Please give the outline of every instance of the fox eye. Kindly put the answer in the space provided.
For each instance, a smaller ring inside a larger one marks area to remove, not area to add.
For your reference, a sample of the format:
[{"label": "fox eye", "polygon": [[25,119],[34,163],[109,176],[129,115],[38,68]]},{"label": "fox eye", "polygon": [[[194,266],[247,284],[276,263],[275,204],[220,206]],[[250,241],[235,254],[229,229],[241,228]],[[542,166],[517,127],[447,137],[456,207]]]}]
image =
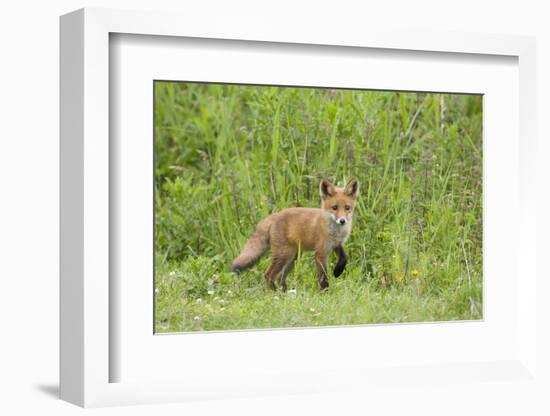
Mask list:
[{"label": "fox eye", "polygon": [[351,209],[350,205],[345,205],[345,210],[348,211]]},{"label": "fox eye", "polygon": [[338,206],[337,208],[337,205],[334,205],[330,208],[333,210],[337,210]]}]

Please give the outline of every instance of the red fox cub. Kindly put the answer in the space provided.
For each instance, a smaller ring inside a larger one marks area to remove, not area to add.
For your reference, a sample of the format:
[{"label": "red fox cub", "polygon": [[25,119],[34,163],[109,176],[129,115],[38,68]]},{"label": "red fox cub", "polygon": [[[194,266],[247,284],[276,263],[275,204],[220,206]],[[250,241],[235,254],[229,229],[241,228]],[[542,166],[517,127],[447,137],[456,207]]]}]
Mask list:
[{"label": "red fox cub", "polygon": [[344,270],[348,259],[342,246],[350,235],[352,223],[352,217],[359,190],[359,182],[353,178],[344,188],[336,187],[327,180],[322,180],[320,184],[321,208],[288,208],[270,215],[258,224],[254,233],[245,244],[240,254],[234,261],[232,267],[233,272],[238,273],[254,265],[270,245],[272,253],[272,261],[264,276],[270,288],[275,289],[275,282],[279,283],[283,291],[286,291],[286,278],[292,269],[298,253],[298,249],[303,250],[314,251],[318,283],[321,290],[328,288],[327,269],[327,258],[333,250],[339,257],[334,269],[335,278],[340,276]]}]

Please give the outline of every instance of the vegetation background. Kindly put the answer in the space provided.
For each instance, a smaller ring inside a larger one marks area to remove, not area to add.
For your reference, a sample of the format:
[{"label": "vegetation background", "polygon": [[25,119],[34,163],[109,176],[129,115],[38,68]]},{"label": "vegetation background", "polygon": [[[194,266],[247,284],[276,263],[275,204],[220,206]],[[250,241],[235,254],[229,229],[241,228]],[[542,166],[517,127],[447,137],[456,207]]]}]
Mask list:
[{"label": "vegetation background", "polygon": [[[155,86],[155,222],[156,226],[155,331],[161,332],[453,320],[482,319],[482,96],[470,95],[205,84],[156,81]],[[253,268],[237,277],[230,272],[231,263],[257,223],[268,214],[286,207],[320,205],[318,189],[320,178],[328,178],[341,185],[353,175],[359,179],[361,188],[351,236],[346,245],[350,263],[341,278],[329,277],[330,287],[326,293],[318,290],[311,254],[303,252],[288,280],[288,293],[267,289],[263,275],[269,260],[268,254]]]}]

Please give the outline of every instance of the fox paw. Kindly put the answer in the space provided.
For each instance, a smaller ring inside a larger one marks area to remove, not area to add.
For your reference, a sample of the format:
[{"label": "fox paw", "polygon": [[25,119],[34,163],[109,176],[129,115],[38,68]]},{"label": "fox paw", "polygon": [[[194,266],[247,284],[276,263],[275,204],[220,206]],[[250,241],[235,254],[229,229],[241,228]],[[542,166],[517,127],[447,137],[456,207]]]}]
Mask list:
[{"label": "fox paw", "polygon": [[333,271],[335,277],[339,277],[343,272],[345,268],[347,263],[347,259],[343,258],[339,259]]}]

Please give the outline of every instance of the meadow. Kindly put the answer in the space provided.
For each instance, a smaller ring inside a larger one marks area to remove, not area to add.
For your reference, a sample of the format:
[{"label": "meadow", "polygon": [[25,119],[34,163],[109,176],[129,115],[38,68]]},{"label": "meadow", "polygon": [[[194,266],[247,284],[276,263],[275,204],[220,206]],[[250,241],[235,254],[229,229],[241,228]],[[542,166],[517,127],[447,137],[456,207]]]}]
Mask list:
[{"label": "meadow", "polygon": [[[156,81],[155,94],[155,332],[192,331],[482,319],[482,97],[478,95],[272,87],[169,82]],[[324,177],[342,186],[350,177],[358,177],[361,187],[351,235],[345,246],[350,260],[342,277],[334,278],[329,272],[329,290],[321,292],[318,287],[311,253],[301,253],[287,281],[289,290],[285,293],[267,288],[263,275],[269,263],[269,251],[255,267],[238,275],[231,273],[231,262],[262,218],[283,208],[299,206],[320,207],[319,182]]]}]

